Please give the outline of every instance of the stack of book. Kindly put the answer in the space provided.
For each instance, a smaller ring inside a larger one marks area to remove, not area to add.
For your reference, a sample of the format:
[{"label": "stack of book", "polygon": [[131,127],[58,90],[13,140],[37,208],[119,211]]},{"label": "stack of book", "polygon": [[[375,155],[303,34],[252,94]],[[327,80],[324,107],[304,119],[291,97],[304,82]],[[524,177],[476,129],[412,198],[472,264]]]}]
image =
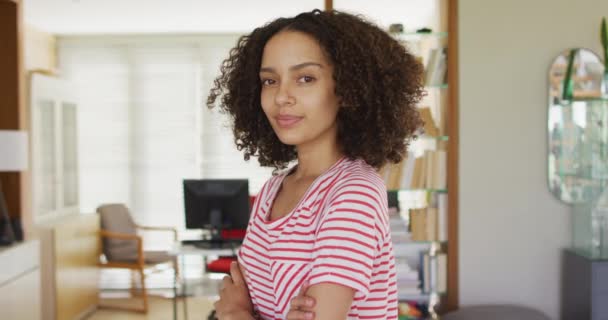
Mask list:
[{"label": "stack of book", "polygon": [[397,281],[398,295],[399,297],[416,296],[422,294],[421,287],[421,283],[419,274],[418,270],[415,269],[410,266],[406,258],[396,258]]},{"label": "stack of book", "polygon": [[425,150],[423,155],[415,158],[414,154],[410,152],[402,162],[385,166],[380,173],[383,177],[388,190],[413,189],[445,189],[447,185],[447,156],[445,151],[441,150]]},{"label": "stack of book", "polygon": [[437,253],[433,256],[427,252],[420,252],[420,263],[419,278],[422,293],[445,293],[447,289],[447,255],[441,252]]},{"label": "stack of book", "polygon": [[409,211],[409,229],[412,241],[447,241],[447,207],[448,195],[445,193],[432,193],[430,204],[427,208],[411,209]]}]

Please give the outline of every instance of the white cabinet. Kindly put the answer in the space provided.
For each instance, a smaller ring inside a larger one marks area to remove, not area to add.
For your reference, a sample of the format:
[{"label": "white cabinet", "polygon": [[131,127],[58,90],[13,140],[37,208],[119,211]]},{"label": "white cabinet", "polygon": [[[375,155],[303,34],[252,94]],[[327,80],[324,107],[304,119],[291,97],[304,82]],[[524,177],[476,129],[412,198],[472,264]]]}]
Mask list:
[{"label": "white cabinet", "polygon": [[0,247],[0,311],[2,319],[20,319],[37,320],[41,319],[40,248],[39,241],[33,240],[11,246],[6,248]]},{"label": "white cabinet", "polygon": [[70,84],[64,80],[40,74],[34,74],[31,79],[31,93],[30,102],[32,119],[31,123],[32,145],[32,194],[34,223],[59,216],[78,212],[79,204],[78,182],[77,125],[77,101],[75,92],[70,89]]}]

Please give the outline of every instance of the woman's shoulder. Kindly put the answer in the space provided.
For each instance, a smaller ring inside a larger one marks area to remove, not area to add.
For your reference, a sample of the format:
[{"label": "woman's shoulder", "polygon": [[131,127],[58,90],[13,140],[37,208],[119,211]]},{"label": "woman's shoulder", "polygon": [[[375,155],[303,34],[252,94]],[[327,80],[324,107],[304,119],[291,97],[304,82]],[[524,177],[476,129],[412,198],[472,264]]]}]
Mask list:
[{"label": "woman's shoulder", "polygon": [[358,159],[350,160],[343,162],[335,181],[328,191],[329,196],[326,198],[330,204],[336,202],[336,203],[351,202],[353,201],[358,202],[362,201],[377,206],[377,210],[382,211],[383,204],[387,201],[387,193],[385,184],[382,178],[375,169],[362,160]]},{"label": "woman's shoulder", "polygon": [[374,168],[361,159],[347,159],[344,163],[340,171],[340,178],[335,187],[336,190],[345,189],[356,187],[364,187],[372,189],[378,192],[386,192],[386,187],[382,178]]}]

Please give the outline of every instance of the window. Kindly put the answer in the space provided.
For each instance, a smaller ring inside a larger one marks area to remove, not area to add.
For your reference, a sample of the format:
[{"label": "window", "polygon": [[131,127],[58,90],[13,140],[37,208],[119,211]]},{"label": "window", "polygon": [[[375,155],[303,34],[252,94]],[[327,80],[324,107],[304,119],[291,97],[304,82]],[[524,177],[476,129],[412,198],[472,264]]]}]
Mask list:
[{"label": "window", "polygon": [[184,226],[181,179],[212,178],[249,178],[250,192],[256,194],[272,170],[260,168],[256,159],[244,162],[242,154],[234,147],[231,129],[227,125],[226,118],[216,110],[209,111],[205,105],[206,98],[221,63],[238,39],[238,35],[211,35],[198,37],[174,37],[64,38],[59,41],[60,70],[75,86],[75,91],[79,93],[78,122],[78,157],[80,177],[79,195],[82,212],[94,212],[97,206],[103,203],[118,202],[126,203],[132,210],[135,220],[143,224]]}]

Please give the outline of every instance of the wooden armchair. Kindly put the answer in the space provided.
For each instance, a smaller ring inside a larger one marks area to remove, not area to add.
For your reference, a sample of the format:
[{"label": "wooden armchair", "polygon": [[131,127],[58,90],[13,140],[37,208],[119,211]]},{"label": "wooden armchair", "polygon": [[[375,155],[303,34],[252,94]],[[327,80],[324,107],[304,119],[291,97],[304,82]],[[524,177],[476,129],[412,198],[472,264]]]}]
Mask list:
[{"label": "wooden armchair", "polygon": [[163,263],[171,262],[176,273],[178,273],[178,265],[175,256],[171,256],[168,251],[144,251],[143,246],[143,240],[141,236],[137,234],[137,230],[154,231],[167,231],[173,233],[173,240],[177,242],[177,229],[170,227],[156,227],[142,226],[135,223],[132,218],[128,208],[122,204],[106,204],[96,208],[100,216],[101,229],[99,234],[101,243],[102,252],[106,259],[100,259],[99,266],[105,268],[122,268],[131,270],[131,295],[136,296],[135,283],[135,274],[139,274],[139,282],[141,287],[142,305],[131,307],[104,305],[100,305],[100,307],[116,308],[147,313],[148,309],[148,295],[145,283],[145,278],[144,269]]}]

